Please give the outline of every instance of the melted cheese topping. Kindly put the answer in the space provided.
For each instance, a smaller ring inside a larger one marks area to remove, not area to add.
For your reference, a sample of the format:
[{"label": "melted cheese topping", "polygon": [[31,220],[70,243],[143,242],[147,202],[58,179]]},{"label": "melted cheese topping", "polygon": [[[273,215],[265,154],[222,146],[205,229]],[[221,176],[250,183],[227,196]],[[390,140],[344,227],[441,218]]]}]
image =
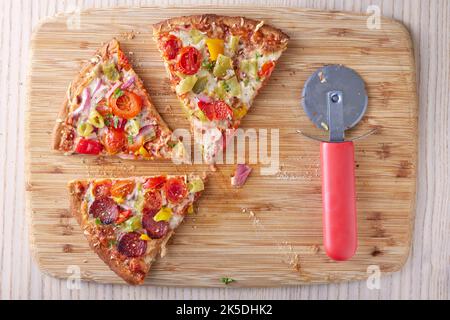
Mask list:
[{"label": "melted cheese topping", "polygon": [[[209,163],[213,162],[216,155],[221,148],[223,143],[222,135],[209,134],[201,135],[207,131],[215,129],[221,132],[234,127],[234,122],[241,119],[229,119],[221,121],[206,121],[199,118],[196,112],[199,110],[198,103],[200,95],[205,96],[200,100],[208,99],[212,101],[222,100],[233,108],[244,108],[247,110],[251,108],[254,98],[266,79],[260,79],[258,75],[248,75],[241,72],[239,68],[242,60],[256,60],[256,71],[260,71],[267,62],[277,62],[283,51],[268,53],[263,53],[262,50],[257,48],[251,51],[247,51],[243,43],[239,43],[236,52],[239,52],[239,56],[230,48],[230,37],[224,39],[224,54],[234,61],[233,68],[227,70],[225,76],[219,78],[214,76],[213,72],[214,66],[214,62],[209,61],[209,52],[206,43],[207,35],[195,30],[196,38],[194,39],[192,30],[179,30],[169,32],[181,40],[183,47],[192,46],[199,50],[203,58],[203,63],[199,70],[195,75],[198,79],[202,79],[204,87],[201,93],[195,93],[191,91],[180,96],[189,112],[193,126],[195,141],[203,146],[204,159]],[[231,96],[229,87],[219,88],[226,81],[237,75],[238,85],[240,90],[237,96]],[[169,63],[165,64],[170,75]],[[222,91],[221,95],[217,94]]]}]

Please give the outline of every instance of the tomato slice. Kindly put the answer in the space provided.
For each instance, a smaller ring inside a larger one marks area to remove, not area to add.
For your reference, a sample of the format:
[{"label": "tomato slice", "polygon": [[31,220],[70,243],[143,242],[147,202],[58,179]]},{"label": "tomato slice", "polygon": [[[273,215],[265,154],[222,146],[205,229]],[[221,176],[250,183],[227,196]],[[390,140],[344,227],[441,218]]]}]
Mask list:
[{"label": "tomato slice", "polygon": [[231,108],[225,102],[221,101],[218,101],[214,103],[214,107],[215,117],[217,120],[222,120],[231,119],[233,115],[233,112]]},{"label": "tomato slice", "polygon": [[75,152],[81,154],[96,155],[100,154],[103,148],[101,143],[97,141],[88,139],[82,138],[79,142],[75,150]]},{"label": "tomato slice", "polygon": [[111,154],[115,154],[123,150],[124,147],[126,143],[126,139],[125,132],[123,129],[108,128],[106,133],[104,137],[104,146],[107,152]]},{"label": "tomato slice", "polygon": [[121,224],[129,219],[132,215],[132,211],[131,210],[127,210],[119,213],[118,217],[115,222],[117,225],[120,224]]},{"label": "tomato slice", "polygon": [[166,183],[164,188],[167,198],[171,203],[176,204],[180,203],[186,196],[188,192],[187,187],[183,179],[179,178],[170,178]]},{"label": "tomato slice", "polygon": [[163,176],[159,176],[161,177],[154,177],[147,179],[147,180],[143,185],[144,188],[147,189],[159,189],[163,187],[167,180],[167,178]]},{"label": "tomato slice", "polygon": [[123,91],[123,95],[117,98],[113,94],[110,98],[109,103],[112,110],[113,114],[117,116],[128,120],[132,119],[137,116],[140,112],[142,108],[142,99],[138,95],[133,92]]},{"label": "tomato slice", "polygon": [[108,105],[106,99],[103,99],[97,103],[96,110],[98,112],[104,117],[105,117],[110,114],[111,114],[111,109]]},{"label": "tomato slice", "polygon": [[111,188],[111,195],[114,197],[121,198],[125,198],[125,197],[133,192],[135,185],[134,181],[117,181],[115,182],[114,182]]},{"label": "tomato slice", "polygon": [[261,69],[258,73],[258,76],[261,78],[269,77],[273,71],[275,66],[275,63],[272,61],[268,61],[263,65]]},{"label": "tomato slice", "polygon": [[210,103],[199,101],[198,105],[200,109],[210,121],[217,120],[224,120],[232,118],[233,114],[233,112],[229,105],[227,104],[223,101],[217,101],[213,103]]},{"label": "tomato slice", "polygon": [[131,69],[131,66],[127,57],[123,52],[124,51],[120,50],[118,52],[118,65],[120,68],[125,70],[128,71]]},{"label": "tomato slice", "polygon": [[200,67],[202,60],[202,54],[194,47],[189,46],[181,49],[179,56],[179,59],[177,65],[177,69],[182,73],[188,75],[192,75],[196,74]]},{"label": "tomato slice", "polygon": [[93,188],[93,194],[95,198],[100,198],[109,197],[111,194],[111,188],[112,184],[110,180],[99,183],[96,183]]},{"label": "tomato slice", "polygon": [[173,35],[169,35],[164,42],[163,46],[162,47],[163,54],[166,59],[171,60],[175,59],[177,57],[178,53],[182,46],[182,43],[180,39]]}]

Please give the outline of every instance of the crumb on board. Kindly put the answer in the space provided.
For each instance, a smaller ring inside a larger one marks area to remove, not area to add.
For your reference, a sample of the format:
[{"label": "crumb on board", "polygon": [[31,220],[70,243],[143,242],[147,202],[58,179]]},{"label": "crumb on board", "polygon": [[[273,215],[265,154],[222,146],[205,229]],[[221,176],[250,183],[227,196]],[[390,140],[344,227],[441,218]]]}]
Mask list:
[{"label": "crumb on board", "polygon": [[120,34],[121,37],[128,40],[132,40],[135,39],[138,34],[140,34],[140,32],[136,32],[133,30],[132,30],[128,32],[124,32]]}]

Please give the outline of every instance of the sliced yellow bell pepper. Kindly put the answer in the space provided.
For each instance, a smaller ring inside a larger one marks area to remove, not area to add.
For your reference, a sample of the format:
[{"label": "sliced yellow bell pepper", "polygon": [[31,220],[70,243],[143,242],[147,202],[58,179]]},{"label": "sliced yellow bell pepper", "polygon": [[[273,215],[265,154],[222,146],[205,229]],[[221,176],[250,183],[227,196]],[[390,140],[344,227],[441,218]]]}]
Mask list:
[{"label": "sliced yellow bell pepper", "polygon": [[171,218],[173,214],[172,211],[172,209],[165,207],[164,207],[152,218],[157,222],[164,221],[168,222]]},{"label": "sliced yellow bell pepper", "polygon": [[207,39],[206,42],[206,44],[208,48],[210,54],[210,58],[212,61],[216,61],[219,54],[224,54],[224,40],[220,39]]},{"label": "sliced yellow bell pepper", "polygon": [[144,234],[143,233],[140,237],[141,240],[146,241],[150,241],[151,239],[148,235]]},{"label": "sliced yellow bell pepper", "polygon": [[248,112],[248,110],[245,106],[241,106],[241,107],[234,109],[233,110],[234,115],[235,119],[239,120],[243,118]]},{"label": "sliced yellow bell pepper", "polygon": [[189,214],[193,214],[194,212],[194,206],[192,205],[191,204],[188,208],[187,214],[188,213]]},{"label": "sliced yellow bell pepper", "polygon": [[141,146],[139,150],[136,153],[136,155],[141,155],[146,158],[150,157],[150,155],[148,151],[146,150],[144,146]]},{"label": "sliced yellow bell pepper", "polygon": [[113,200],[118,204],[123,204],[125,201],[125,199],[120,197],[113,197]]}]

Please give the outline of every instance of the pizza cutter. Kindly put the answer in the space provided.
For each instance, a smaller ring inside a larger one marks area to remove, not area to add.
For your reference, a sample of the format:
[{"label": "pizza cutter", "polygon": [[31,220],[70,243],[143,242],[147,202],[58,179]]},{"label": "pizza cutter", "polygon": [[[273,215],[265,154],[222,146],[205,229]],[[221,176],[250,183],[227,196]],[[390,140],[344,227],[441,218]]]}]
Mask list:
[{"label": "pizza cutter", "polygon": [[367,109],[368,98],[364,82],[360,76],[353,70],[341,65],[330,65],[318,69],[306,82],[303,93],[303,106],[307,115],[318,128],[328,131],[329,135],[329,141],[321,141],[322,198],[323,202],[323,233],[324,245],[327,255],[335,261],[344,261],[349,259],[356,253],[357,243],[356,198],[355,189],[354,158],[354,142],[345,140],[345,131],[355,126],[362,118]]}]

